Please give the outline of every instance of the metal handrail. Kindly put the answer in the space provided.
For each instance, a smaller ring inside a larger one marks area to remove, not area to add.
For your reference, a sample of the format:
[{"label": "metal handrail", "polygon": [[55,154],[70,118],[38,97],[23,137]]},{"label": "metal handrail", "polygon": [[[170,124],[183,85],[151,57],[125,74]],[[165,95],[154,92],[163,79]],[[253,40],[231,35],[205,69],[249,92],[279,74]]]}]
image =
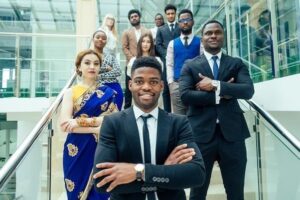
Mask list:
[{"label": "metal handrail", "polygon": [[65,86],[59,94],[55,100],[48,109],[30,133],[25,139],[22,143],[3,166],[0,170],[0,192],[2,189],[6,182],[11,176],[15,171],[20,162],[22,161],[28,151],[42,132],[42,130],[46,127],[57,110],[62,100],[64,94],[67,89],[72,85],[76,78],[76,73],[74,73]]},{"label": "metal handrail", "polygon": [[247,103],[253,108],[273,127],[295,148],[299,153],[300,151],[300,141],[292,134],[286,129],[273,117],[266,111],[252,100],[248,100]]}]

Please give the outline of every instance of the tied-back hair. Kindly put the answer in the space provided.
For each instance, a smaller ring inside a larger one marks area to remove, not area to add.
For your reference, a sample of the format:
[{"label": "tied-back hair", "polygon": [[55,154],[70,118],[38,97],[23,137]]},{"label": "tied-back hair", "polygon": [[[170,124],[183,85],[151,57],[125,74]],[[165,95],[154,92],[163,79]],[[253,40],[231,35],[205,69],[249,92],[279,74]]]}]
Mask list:
[{"label": "tied-back hair", "polygon": [[102,23],[101,27],[104,28],[105,31],[106,28],[109,29],[109,27],[107,27],[106,22],[106,21],[108,18],[113,20],[114,21],[111,32],[112,32],[116,39],[118,40],[118,37],[116,23],[116,19],[113,14],[106,14],[102,22]]},{"label": "tied-back hair", "polygon": [[97,33],[101,32],[105,34],[107,38],[107,34],[105,30],[101,28],[99,28],[99,29],[95,31],[92,35],[91,39],[90,40],[89,47],[90,49],[94,49],[95,51],[94,45],[94,41],[93,43],[94,37],[95,37]]},{"label": "tied-back hair", "polygon": [[75,61],[76,71],[77,75],[81,76],[82,74],[82,73],[79,69],[80,66],[83,59],[86,55],[92,54],[96,55],[99,60],[100,64],[101,67],[102,63],[102,59],[100,55],[94,50],[90,49],[85,49],[87,50],[83,50],[78,53]]},{"label": "tied-back hair", "polygon": [[154,40],[152,35],[151,32],[147,32],[143,34],[142,34],[138,42],[137,47],[137,54],[136,58],[142,57],[143,55],[142,46],[142,42],[145,37],[148,37],[150,39],[150,43],[151,45],[149,51],[149,56],[151,56],[155,57],[155,53]]}]

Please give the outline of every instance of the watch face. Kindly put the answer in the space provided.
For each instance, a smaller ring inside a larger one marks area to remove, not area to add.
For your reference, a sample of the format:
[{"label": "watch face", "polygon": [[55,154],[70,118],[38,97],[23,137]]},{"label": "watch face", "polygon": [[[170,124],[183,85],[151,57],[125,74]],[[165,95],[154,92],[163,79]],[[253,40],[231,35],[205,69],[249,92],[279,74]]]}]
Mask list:
[{"label": "watch face", "polygon": [[142,164],[136,164],[138,165],[134,165],[136,166],[134,167],[136,171],[136,177],[137,181],[141,181],[142,179],[144,169],[144,165]]},{"label": "watch face", "polygon": [[140,172],[144,170],[144,165],[142,164],[138,164],[135,166],[135,170]]}]

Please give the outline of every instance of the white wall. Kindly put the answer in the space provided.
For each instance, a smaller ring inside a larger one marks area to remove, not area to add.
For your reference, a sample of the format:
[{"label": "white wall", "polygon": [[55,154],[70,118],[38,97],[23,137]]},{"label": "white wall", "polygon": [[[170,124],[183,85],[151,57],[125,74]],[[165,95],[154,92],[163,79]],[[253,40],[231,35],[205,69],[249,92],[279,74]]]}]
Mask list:
[{"label": "white wall", "polygon": [[263,107],[265,109],[269,111],[300,111],[300,92],[299,88],[300,82],[300,74],[299,74],[289,76],[259,83],[255,84],[255,94],[253,100]]},{"label": "white wall", "polygon": [[[47,141],[47,136],[44,132],[36,141],[25,158],[21,162],[16,171],[16,197],[21,197],[21,199],[28,200],[41,199],[39,197],[45,189],[45,182],[46,166],[47,155],[43,155],[43,148]],[[0,113],[7,113],[7,121],[17,121],[17,147],[21,144],[41,118],[43,114],[50,105],[52,99],[46,98],[16,98],[0,98]]]},{"label": "white wall", "polygon": [[300,82],[300,74],[299,74],[289,76],[255,84],[255,94],[253,100],[261,106],[266,110],[269,111],[272,116],[276,119],[288,130],[295,136],[300,139],[300,128],[299,124],[300,118],[300,92],[299,88]]}]

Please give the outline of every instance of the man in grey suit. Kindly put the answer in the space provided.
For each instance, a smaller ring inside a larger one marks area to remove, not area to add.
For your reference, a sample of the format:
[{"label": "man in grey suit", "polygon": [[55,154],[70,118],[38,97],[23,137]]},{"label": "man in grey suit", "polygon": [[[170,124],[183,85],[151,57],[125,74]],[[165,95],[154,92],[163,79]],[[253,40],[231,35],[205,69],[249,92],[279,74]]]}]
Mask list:
[{"label": "man in grey suit", "polygon": [[193,59],[185,64],[182,70],[179,84],[182,100],[188,107],[187,115],[193,130],[194,136],[199,148],[202,152],[207,174],[204,186],[191,189],[190,200],[205,200],[210,180],[212,170],[214,162],[217,161],[220,167],[224,185],[228,200],[244,200],[244,183],[246,164],[247,159],[246,154],[245,139],[250,136],[244,116],[243,112],[239,106],[237,99],[250,99],[254,93],[253,83],[249,75],[248,69],[241,59],[235,58],[222,53],[221,49],[224,39],[224,29],[222,24],[215,20],[210,20],[203,25],[202,34],[202,44],[204,48],[204,54]]},{"label": "man in grey suit", "polygon": [[100,192],[111,192],[110,200],[145,200],[147,195],[147,200],[168,200],[172,199],[181,200],[187,200],[183,188],[199,186],[203,185],[205,174],[205,169],[201,154],[192,136],[192,129],[186,117],[165,112],[158,107],[158,99],[163,88],[163,83],[161,78],[162,72],[161,67],[157,60],[153,57],[141,57],[136,60],[132,67],[131,75],[132,79],[129,83],[129,87],[133,95],[135,106],[117,113],[112,114],[105,117],[102,124],[99,141],[95,155],[95,162],[94,174],[96,189]]},{"label": "man in grey suit", "polygon": [[156,52],[163,62],[164,66],[163,67],[163,73],[164,89],[162,94],[163,100],[164,110],[168,112],[171,112],[171,102],[169,89],[166,76],[166,58],[167,48],[170,41],[180,36],[180,31],[178,23],[175,21],[176,17],[176,12],[177,8],[173,5],[172,4],[168,4],[164,9],[167,21],[164,25],[158,28],[156,36]]}]

